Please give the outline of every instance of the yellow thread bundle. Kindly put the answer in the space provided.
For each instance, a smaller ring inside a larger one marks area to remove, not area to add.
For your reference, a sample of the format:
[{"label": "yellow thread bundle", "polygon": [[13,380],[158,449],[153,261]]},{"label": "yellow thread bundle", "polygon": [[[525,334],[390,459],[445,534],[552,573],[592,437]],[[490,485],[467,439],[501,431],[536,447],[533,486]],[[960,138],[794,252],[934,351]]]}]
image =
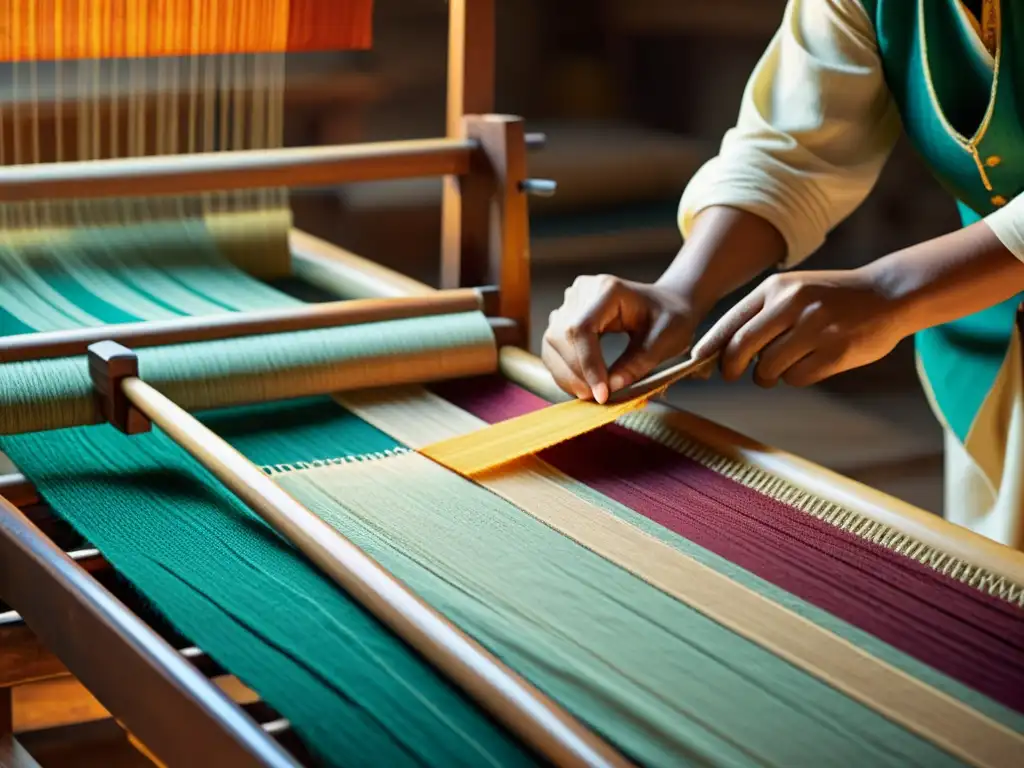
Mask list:
[{"label": "yellow thread bundle", "polygon": [[552,446],[609,424],[626,414],[640,409],[652,398],[661,394],[662,388],[625,401],[601,405],[590,401],[574,400],[558,404],[495,424],[473,432],[429,445],[418,451],[424,456],[464,476],[473,476],[528,455],[534,454]]}]

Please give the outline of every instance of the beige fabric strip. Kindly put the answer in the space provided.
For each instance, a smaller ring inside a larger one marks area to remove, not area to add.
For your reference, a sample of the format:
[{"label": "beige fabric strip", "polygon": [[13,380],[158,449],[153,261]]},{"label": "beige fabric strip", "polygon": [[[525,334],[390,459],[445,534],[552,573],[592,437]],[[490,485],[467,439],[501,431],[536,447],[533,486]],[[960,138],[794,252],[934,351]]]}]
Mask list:
[{"label": "beige fabric strip", "polygon": [[[990,767],[1019,765],[1024,749],[1023,736],[867,653],[860,648],[741,585],[579,497],[562,484],[569,479],[539,459],[529,457],[475,478],[476,482],[571,539],[742,636],[759,645],[970,764]],[[481,420],[421,388],[404,388],[336,395],[336,400],[355,414],[413,449],[480,428]]]}]

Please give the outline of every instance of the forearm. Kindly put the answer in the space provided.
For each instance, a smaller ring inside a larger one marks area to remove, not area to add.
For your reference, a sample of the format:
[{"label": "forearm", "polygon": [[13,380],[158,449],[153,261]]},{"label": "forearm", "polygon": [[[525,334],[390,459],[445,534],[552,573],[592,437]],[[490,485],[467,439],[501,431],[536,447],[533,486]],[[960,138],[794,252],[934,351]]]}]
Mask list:
[{"label": "forearm", "polygon": [[719,300],[784,259],[787,246],[777,229],[759,216],[734,208],[723,206],[712,206],[703,211],[697,218],[687,241],[667,270],[658,281],[659,285],[686,299],[701,316],[710,311]]},{"label": "forearm", "polygon": [[913,332],[955,320],[996,305],[1024,291],[1024,264],[1000,240],[985,222],[981,221],[958,231],[888,255],[862,268],[894,303],[902,322]]}]

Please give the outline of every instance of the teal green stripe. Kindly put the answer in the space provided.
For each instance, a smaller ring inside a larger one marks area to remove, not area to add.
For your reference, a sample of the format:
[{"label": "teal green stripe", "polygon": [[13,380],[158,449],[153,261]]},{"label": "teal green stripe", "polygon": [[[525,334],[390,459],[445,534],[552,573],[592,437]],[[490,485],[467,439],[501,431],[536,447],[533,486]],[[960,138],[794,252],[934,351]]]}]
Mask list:
[{"label": "teal green stripe", "polygon": [[0,336],[19,335],[26,333],[30,333],[34,330],[19,320],[0,306]]},{"label": "teal green stripe", "polygon": [[326,764],[334,766],[514,766],[531,764],[531,760],[411,651],[339,591],[161,432],[127,438],[106,426],[0,438],[0,447],[33,481],[58,514],[103,551],[106,557],[171,623],[280,711]]},{"label": "teal green stripe", "polygon": [[55,256],[54,263],[45,269],[38,269],[37,273],[45,282],[85,311],[104,324],[117,324],[135,322],[142,318],[107,302],[98,297],[86,288],[60,265],[59,256]]}]

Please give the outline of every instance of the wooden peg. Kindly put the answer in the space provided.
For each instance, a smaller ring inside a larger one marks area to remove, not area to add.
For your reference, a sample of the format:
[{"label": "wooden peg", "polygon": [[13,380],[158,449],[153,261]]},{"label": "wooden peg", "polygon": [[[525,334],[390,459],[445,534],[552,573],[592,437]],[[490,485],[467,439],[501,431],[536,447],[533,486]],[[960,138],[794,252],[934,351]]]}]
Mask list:
[{"label": "wooden peg", "polygon": [[152,427],[149,419],[131,404],[122,389],[123,380],[130,378],[139,378],[138,358],[135,352],[113,341],[104,341],[92,344],[88,349],[89,371],[100,411],[105,419],[115,427],[126,434],[136,434],[149,431]]},{"label": "wooden peg", "polygon": [[531,178],[520,181],[519,186],[520,191],[532,196],[541,197],[553,197],[557,190],[557,183],[553,180]]},{"label": "wooden peg", "polygon": [[477,287],[475,290],[480,300],[480,308],[484,315],[489,317],[496,316],[500,311],[500,289],[495,285]]},{"label": "wooden peg", "polygon": [[490,317],[488,321],[495,338],[495,343],[499,348],[510,346],[526,346],[521,327],[516,321],[508,318],[496,317]]}]

